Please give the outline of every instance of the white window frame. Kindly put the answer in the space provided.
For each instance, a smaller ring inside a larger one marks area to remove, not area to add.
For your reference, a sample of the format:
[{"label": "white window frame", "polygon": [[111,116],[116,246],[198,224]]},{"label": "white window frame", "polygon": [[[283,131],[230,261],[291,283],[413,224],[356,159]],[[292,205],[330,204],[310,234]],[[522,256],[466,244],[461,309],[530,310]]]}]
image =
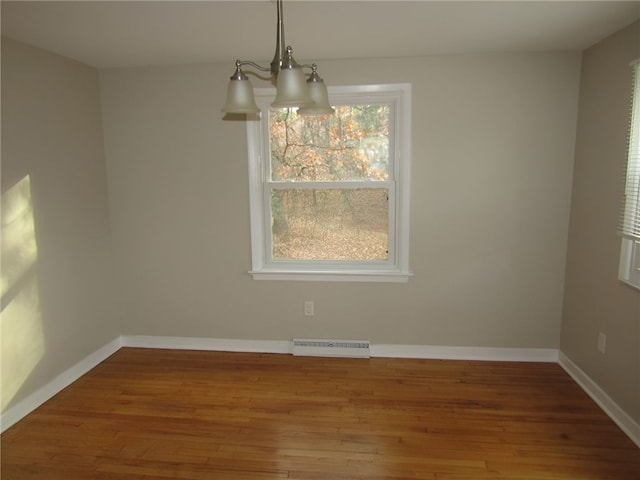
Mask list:
[{"label": "white window frame", "polygon": [[623,209],[621,215],[620,233],[622,237],[619,270],[619,279],[634,288],[640,290],[640,58],[630,64],[633,70],[633,87],[631,99],[631,116],[629,124],[628,147],[628,153],[625,172],[625,193],[623,199]]},{"label": "white window frame", "polygon": [[[269,164],[268,109],[276,93],[274,88],[254,89],[255,101],[264,113],[259,121],[247,122],[247,134],[249,173],[252,268],[249,273],[257,280],[349,281],[370,282],[407,282],[412,274],[409,269],[409,210],[410,188],[411,138],[411,84],[377,85],[329,87],[329,95],[333,105],[348,104],[387,103],[392,104],[393,140],[390,150],[395,157],[389,162],[393,169],[388,182],[384,182],[389,191],[389,261],[315,261],[275,260],[271,258],[271,243],[270,192]],[[343,188],[349,188],[348,181]]]}]

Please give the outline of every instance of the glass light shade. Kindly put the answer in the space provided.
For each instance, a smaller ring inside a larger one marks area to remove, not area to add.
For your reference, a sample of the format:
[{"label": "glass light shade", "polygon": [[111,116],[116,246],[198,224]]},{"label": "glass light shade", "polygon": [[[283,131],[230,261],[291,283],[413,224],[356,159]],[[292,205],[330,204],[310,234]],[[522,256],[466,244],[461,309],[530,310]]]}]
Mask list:
[{"label": "glass light shade", "polygon": [[297,110],[298,115],[306,116],[319,115],[330,115],[336,112],[330,105],[326,86],[322,80],[318,81],[311,81],[311,78],[307,83],[310,95],[315,104],[310,107],[304,107]]},{"label": "glass light shade", "polygon": [[228,114],[247,114],[260,113],[260,108],[256,105],[252,85],[248,79],[236,79],[232,78],[228,84],[227,99],[222,111]]},{"label": "glass light shade", "polygon": [[280,70],[277,79],[277,93],[274,102],[270,105],[275,108],[302,107],[309,107],[315,104],[310,96],[304,73],[301,67],[294,67]]}]

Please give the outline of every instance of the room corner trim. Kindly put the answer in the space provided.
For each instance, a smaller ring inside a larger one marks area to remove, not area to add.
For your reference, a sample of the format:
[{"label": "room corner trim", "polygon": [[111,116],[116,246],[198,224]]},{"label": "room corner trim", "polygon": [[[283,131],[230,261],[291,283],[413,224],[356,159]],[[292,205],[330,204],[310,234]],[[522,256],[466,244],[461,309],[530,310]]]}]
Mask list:
[{"label": "room corner trim", "polygon": [[3,432],[75,381],[121,348],[121,338],[118,337],[96,351],[92,353],[76,364],[60,374],[48,383],[28,396],[24,399],[10,407],[0,415],[0,419],[1,431]]},{"label": "room corner trim", "polygon": [[640,446],[640,425],[636,422],[613,400],[609,397],[603,389],[582,370],[568,357],[562,352],[559,353],[559,364],[572,378],[592,399],[618,426],[639,448]]}]

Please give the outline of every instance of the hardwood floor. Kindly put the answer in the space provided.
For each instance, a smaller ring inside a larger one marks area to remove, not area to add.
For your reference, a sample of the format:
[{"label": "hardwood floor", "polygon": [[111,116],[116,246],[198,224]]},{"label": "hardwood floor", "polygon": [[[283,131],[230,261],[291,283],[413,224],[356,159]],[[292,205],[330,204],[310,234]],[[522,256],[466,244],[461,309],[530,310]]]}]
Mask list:
[{"label": "hardwood floor", "polygon": [[480,480],[495,479],[640,480],[640,451],[556,364],[408,360],[404,359],[332,359],[281,355],[135,349],[122,349],[3,434],[1,438],[3,480],[39,479],[56,480],[94,479],[347,480]]}]

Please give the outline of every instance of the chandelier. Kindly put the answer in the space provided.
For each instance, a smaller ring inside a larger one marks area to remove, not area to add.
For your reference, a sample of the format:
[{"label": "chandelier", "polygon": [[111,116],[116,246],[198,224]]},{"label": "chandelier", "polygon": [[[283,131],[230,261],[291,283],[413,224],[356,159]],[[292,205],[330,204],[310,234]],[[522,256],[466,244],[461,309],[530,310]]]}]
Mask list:
[{"label": "chandelier", "polygon": [[[317,67],[315,63],[310,65],[305,64],[299,65],[293,58],[293,50],[291,46],[284,47],[284,28],[282,0],[277,0],[277,30],[275,55],[269,67],[263,67],[254,62],[245,60],[236,60],[236,69],[229,82],[226,102],[222,110],[226,114],[258,114],[260,110],[255,101],[252,86],[242,67],[249,66],[264,72],[270,72],[270,80],[276,84],[276,96],[271,106],[275,108],[297,108],[298,115],[325,115],[335,113],[329,102],[327,88],[317,72]],[[303,68],[312,70],[307,79]]]}]

